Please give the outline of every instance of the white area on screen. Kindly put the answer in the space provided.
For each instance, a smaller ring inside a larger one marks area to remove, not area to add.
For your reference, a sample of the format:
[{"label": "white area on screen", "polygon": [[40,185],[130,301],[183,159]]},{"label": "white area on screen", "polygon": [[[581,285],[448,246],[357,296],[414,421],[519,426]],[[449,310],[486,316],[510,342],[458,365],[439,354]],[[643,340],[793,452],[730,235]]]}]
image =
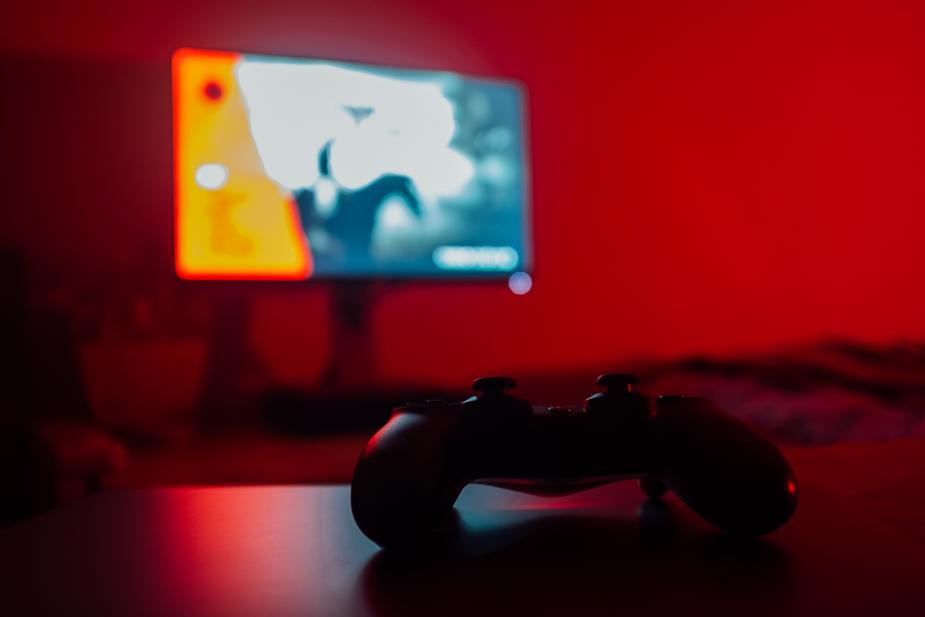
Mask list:
[{"label": "white area on screen", "polygon": [[386,174],[407,175],[424,197],[434,197],[458,194],[475,173],[474,164],[469,158],[449,145],[456,130],[453,103],[444,95],[439,83],[389,77],[323,62],[243,60],[236,69],[237,80],[242,93],[256,147],[267,174],[282,186],[290,190],[314,187],[319,179],[319,156],[327,143],[331,143],[329,166],[331,175],[338,185],[349,190],[361,189]]},{"label": "white area on screen", "polygon": [[511,271],[517,266],[519,259],[518,253],[513,247],[507,246],[441,246],[434,250],[433,257],[434,264],[439,268],[445,270]]}]

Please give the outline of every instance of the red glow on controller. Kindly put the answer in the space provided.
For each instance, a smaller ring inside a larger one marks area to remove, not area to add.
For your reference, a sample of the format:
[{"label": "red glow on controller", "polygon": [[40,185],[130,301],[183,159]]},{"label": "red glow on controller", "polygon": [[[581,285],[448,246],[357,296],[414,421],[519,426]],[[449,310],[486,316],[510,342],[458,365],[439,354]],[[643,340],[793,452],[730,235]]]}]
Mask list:
[{"label": "red glow on controller", "polygon": [[387,425],[379,429],[369,440],[367,444],[367,449],[372,450],[376,448],[377,444],[381,439],[383,434],[387,427]]},{"label": "red glow on controller", "polygon": [[210,81],[204,86],[203,91],[204,96],[208,99],[214,101],[218,101],[223,95],[223,90],[220,84],[215,81]]},{"label": "red glow on controller", "polygon": [[794,481],[792,480],[788,480],[787,485],[787,490],[790,495],[796,495],[797,491],[797,487]]}]

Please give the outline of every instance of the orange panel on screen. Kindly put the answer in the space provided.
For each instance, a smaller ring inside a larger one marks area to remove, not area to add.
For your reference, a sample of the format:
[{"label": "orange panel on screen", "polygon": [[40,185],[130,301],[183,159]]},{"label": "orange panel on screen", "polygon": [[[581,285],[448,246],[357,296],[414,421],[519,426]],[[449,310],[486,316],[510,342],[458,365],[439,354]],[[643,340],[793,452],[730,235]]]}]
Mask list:
[{"label": "orange panel on screen", "polygon": [[235,67],[241,58],[240,54],[181,49],[173,55],[176,237],[176,269],[179,276],[190,279],[305,279],[312,274],[312,260],[289,192],[266,175],[251,133],[246,109],[235,79]]}]

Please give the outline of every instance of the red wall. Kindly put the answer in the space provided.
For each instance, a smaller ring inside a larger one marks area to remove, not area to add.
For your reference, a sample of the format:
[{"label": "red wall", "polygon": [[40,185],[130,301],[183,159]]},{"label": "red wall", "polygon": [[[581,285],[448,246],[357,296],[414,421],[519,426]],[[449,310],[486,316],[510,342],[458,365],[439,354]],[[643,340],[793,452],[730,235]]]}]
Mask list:
[{"label": "red wall", "polygon": [[[925,4],[890,0],[858,2],[636,2],[592,3],[380,1],[298,2],[266,0],[258,3],[97,3],[94,9],[79,3],[13,3],[0,27],[4,71],[5,129],[16,137],[3,156],[15,199],[3,205],[1,240],[22,247],[38,272],[118,268],[120,256],[142,244],[153,247],[138,277],[161,276],[170,269],[169,52],[181,45],[324,57],[512,76],[525,81],[530,95],[536,246],[535,291],[520,298],[497,286],[413,286],[388,294],[376,308],[376,338],[384,377],[420,376],[454,382],[477,373],[605,363],[608,359],[759,348],[832,336],[878,341],[925,336],[925,59]],[[253,287],[240,292],[255,300],[251,336],[278,381],[306,383],[314,379],[327,353],[325,305],[319,291]],[[28,80],[30,62],[47,68],[42,80]]]}]

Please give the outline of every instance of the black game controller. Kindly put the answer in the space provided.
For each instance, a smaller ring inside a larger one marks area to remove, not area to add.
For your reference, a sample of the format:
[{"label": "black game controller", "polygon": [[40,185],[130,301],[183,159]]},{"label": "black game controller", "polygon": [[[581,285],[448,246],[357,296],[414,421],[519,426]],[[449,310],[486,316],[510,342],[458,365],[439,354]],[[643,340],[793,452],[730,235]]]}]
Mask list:
[{"label": "black game controller", "polygon": [[775,445],[744,423],[720,411],[705,399],[669,395],[653,399],[638,392],[638,378],[629,374],[605,374],[596,381],[607,390],[587,398],[583,407],[532,406],[528,401],[505,393],[517,384],[509,377],[478,378],[472,386],[479,394],[457,404],[433,401],[396,408],[387,424],[370,439],[355,468],[351,491],[351,507],[358,526],[371,539],[384,548],[409,547],[430,542],[451,517],[455,500],[466,485],[475,482],[546,496],[567,494],[622,479],[637,478],[644,493],[654,499],[671,490],[706,521],[728,532],[752,536],[768,533],[782,526],[792,516],[798,501],[797,481],[789,464]]}]

